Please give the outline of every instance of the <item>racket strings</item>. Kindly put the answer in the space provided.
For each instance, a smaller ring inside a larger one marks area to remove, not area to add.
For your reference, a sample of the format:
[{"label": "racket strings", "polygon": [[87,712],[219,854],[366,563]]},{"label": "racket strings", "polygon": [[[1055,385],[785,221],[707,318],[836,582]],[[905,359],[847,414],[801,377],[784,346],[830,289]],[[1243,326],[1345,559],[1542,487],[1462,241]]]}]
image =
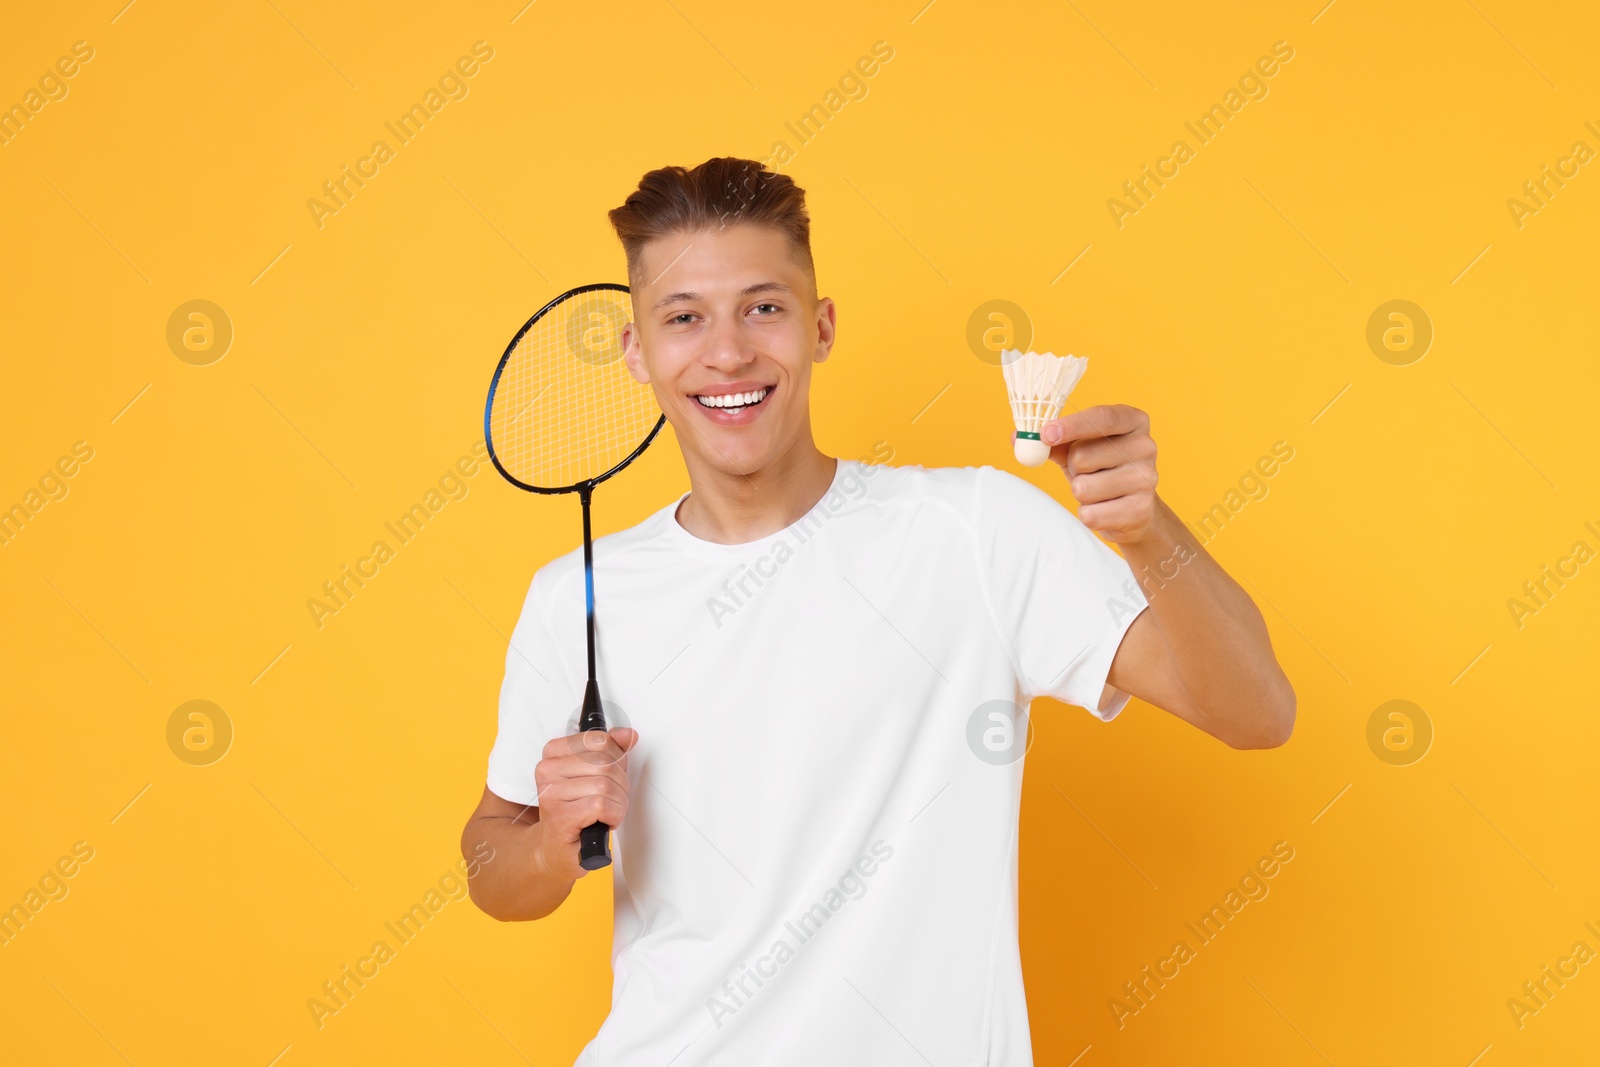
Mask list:
[{"label": "racket strings", "polygon": [[490,433],[495,452],[508,473],[523,483],[542,488],[566,488],[599,476],[615,467],[645,440],[661,416],[651,387],[633,379],[622,358],[622,328],[633,318],[629,294],[618,290],[598,290],[568,298],[542,315],[520,338],[500,374],[489,416]]}]

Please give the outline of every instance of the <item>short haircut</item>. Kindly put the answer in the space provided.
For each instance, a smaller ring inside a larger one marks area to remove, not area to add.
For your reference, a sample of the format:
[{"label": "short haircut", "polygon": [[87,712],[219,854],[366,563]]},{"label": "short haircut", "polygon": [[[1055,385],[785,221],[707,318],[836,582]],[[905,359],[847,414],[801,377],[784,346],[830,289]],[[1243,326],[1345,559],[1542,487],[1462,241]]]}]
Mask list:
[{"label": "short haircut", "polygon": [[791,177],[768,169],[762,162],[731,157],[709,159],[690,170],[680,166],[663,167],[646,173],[621,207],[610,210],[608,217],[624,248],[631,288],[648,280],[640,277],[643,247],[652,239],[675,234],[689,234],[741,224],[765,226],[786,235],[794,262],[804,270],[812,285],[812,299],[816,297],[816,274],[810,246],[810,222],[803,191]]}]

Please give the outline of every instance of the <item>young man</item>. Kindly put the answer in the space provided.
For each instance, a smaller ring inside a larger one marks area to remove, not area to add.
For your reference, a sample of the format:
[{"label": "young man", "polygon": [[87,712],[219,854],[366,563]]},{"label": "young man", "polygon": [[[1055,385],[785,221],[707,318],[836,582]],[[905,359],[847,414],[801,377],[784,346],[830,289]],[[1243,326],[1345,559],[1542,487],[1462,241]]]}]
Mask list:
[{"label": "young man", "polygon": [[716,159],[650,172],[611,218],[626,251],[635,318],[622,337],[628,371],[651,386],[682,448],[692,490],[636,526],[594,541],[598,677],[612,731],[575,731],[585,672],[581,547],[538,569],[511,641],[486,789],[462,836],[464,855],[494,849],[470,890],[481,909],[501,920],[539,919],[559,906],[579,877],[578,832],[596,820],[615,828],[612,1011],[577,1062],[620,1066],[1032,1063],[1017,936],[1016,847],[1027,706],[1039,695],[1078,705],[1109,721],[1136,695],[1240,749],[1280,746],[1291,733],[1296,703],[1257,609],[1156,494],[1155,448],[1144,412],[1116,404],[1063,416],[1044,436],[1080,507],[1077,517],[1027,481],[993,468],[894,467],[826,456],[812,440],[810,375],[836,341],[835,303],[817,295],[803,191],[754,161]]}]

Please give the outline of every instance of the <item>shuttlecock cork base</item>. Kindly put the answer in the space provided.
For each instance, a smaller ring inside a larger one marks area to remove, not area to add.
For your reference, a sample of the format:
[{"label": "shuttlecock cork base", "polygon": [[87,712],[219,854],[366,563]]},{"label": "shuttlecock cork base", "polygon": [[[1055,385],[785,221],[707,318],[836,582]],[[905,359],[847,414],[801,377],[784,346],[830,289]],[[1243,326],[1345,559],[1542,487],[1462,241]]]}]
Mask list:
[{"label": "shuttlecock cork base", "polygon": [[1058,417],[1064,403],[1087,369],[1087,357],[1059,356],[1014,350],[1001,350],[1001,366],[1009,397],[1016,432],[1014,452],[1018,462],[1026,466],[1038,466],[1049,458],[1051,447],[1043,441],[1041,435],[1044,425]]}]

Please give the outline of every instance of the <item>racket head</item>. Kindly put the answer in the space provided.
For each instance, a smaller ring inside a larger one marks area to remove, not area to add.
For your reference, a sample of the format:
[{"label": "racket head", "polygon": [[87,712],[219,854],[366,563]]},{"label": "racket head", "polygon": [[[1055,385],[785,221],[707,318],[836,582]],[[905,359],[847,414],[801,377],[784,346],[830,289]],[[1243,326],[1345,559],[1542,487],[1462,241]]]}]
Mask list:
[{"label": "racket head", "polygon": [[596,283],[573,288],[553,298],[528,319],[508,344],[493,374],[484,413],[485,440],[493,465],[512,485],[536,493],[564,493],[600,483],[630,464],[649,445],[666,422],[650,386],[635,381],[623,361],[622,330],[634,318],[628,286],[615,283]]}]

